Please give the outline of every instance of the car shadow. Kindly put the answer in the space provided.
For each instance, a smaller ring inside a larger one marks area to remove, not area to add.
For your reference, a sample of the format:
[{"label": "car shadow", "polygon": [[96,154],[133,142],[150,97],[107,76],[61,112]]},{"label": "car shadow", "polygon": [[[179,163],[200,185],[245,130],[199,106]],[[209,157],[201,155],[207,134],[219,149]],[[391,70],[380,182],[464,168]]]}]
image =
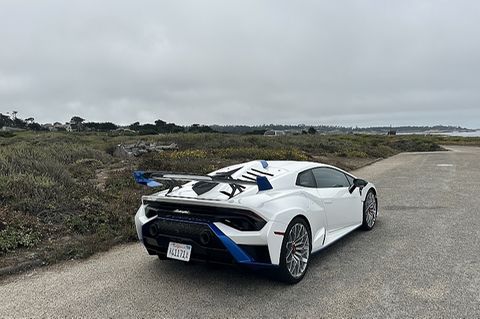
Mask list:
[{"label": "car shadow", "polygon": [[[145,270],[153,276],[152,280],[177,282],[181,280],[200,286],[216,284],[221,285],[227,283],[230,289],[248,289],[248,287],[258,287],[260,284],[267,289],[284,288],[289,285],[279,281],[275,274],[275,270],[270,268],[264,269],[260,268],[256,269],[252,269],[247,267],[201,263],[196,262],[192,263],[187,263],[171,260],[160,260],[153,256],[145,265]],[[318,273],[321,272],[322,268],[327,269],[332,265],[337,263],[336,259],[341,255],[351,250],[355,250],[361,247],[362,239],[374,234],[375,230],[368,232],[357,230],[345,236],[329,246],[312,255],[308,273],[305,278],[300,284],[307,282],[312,272]]]},{"label": "car shadow", "polygon": [[193,282],[203,282],[207,283],[227,281],[231,287],[239,285],[244,286],[250,282],[257,284],[262,281],[264,284],[283,285],[274,279],[272,274],[272,270],[262,269],[253,269],[236,265],[224,265],[198,262],[188,263],[171,260],[160,260],[152,257],[152,260],[147,264],[149,272],[164,279],[170,278],[174,281],[183,280]]},{"label": "car shadow", "polygon": [[360,230],[356,230],[348,234],[326,247],[312,254],[310,263],[309,267],[314,267],[320,263],[324,263],[329,261],[334,256],[338,255],[339,251],[343,250],[348,248],[354,244],[356,240],[363,237],[365,232]]}]

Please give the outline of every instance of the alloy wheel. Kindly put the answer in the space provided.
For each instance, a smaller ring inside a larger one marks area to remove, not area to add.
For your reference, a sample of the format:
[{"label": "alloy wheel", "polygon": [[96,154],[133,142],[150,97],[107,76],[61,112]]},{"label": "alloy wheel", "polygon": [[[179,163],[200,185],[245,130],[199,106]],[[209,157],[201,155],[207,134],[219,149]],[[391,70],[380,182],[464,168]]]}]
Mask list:
[{"label": "alloy wheel", "polygon": [[290,230],[288,236],[288,240],[286,244],[286,265],[288,270],[292,277],[297,278],[301,277],[305,271],[307,267],[310,254],[310,248],[309,235],[308,231],[304,225],[300,223],[296,223]]},{"label": "alloy wheel", "polygon": [[375,197],[375,196],[371,191],[367,196],[365,203],[365,215],[366,213],[365,219],[368,227],[372,228],[375,223],[377,216],[377,203]]}]

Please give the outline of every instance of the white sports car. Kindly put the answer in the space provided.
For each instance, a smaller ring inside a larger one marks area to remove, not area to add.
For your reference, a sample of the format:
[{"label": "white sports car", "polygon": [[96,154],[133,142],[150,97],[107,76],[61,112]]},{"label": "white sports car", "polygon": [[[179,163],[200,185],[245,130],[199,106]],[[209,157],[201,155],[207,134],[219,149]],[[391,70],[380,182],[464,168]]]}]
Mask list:
[{"label": "white sports car", "polygon": [[265,161],[261,160],[235,165],[213,172],[205,176],[162,172],[134,172],[136,182],[152,187],[167,186],[166,190],[142,198],[142,204],[137,213],[135,219],[138,236],[150,255],[158,255],[160,259],[170,258],[187,262],[192,260],[216,263],[238,264],[256,267],[272,267],[277,271],[281,279],[290,283],[298,283],[304,276],[308,267],[311,254],[317,252],[357,228],[372,229],[377,218],[377,191],[373,185],[336,167],[312,162],[290,161]]}]

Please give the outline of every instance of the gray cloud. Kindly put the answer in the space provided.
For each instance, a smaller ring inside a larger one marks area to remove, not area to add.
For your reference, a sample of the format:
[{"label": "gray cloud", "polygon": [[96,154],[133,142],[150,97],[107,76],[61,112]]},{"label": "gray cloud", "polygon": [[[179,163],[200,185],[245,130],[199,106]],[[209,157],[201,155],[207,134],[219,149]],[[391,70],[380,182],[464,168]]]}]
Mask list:
[{"label": "gray cloud", "polygon": [[0,112],[15,109],[42,122],[67,119],[76,114],[97,121],[110,120],[121,123],[146,122],[159,118],[182,124],[199,123],[229,123],[233,124],[290,123],[353,125],[448,124],[480,127],[480,82],[479,3],[475,1],[301,1],[187,1],[101,1],[52,1],[0,0]]}]

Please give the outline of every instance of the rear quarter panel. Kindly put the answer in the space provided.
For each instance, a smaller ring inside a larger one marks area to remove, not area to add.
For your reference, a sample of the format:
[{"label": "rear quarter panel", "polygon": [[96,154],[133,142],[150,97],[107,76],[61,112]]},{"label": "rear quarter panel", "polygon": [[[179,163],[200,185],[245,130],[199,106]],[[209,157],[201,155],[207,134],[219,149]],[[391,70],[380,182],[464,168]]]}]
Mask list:
[{"label": "rear quarter panel", "polygon": [[325,234],[326,224],[325,209],[322,201],[316,196],[300,189],[296,189],[289,191],[271,191],[244,198],[238,203],[250,207],[269,220],[275,222],[277,229],[273,229],[274,232],[285,232],[288,226],[293,219],[298,216],[304,217],[307,221],[310,227],[312,238],[312,250],[318,250],[322,245]]}]

